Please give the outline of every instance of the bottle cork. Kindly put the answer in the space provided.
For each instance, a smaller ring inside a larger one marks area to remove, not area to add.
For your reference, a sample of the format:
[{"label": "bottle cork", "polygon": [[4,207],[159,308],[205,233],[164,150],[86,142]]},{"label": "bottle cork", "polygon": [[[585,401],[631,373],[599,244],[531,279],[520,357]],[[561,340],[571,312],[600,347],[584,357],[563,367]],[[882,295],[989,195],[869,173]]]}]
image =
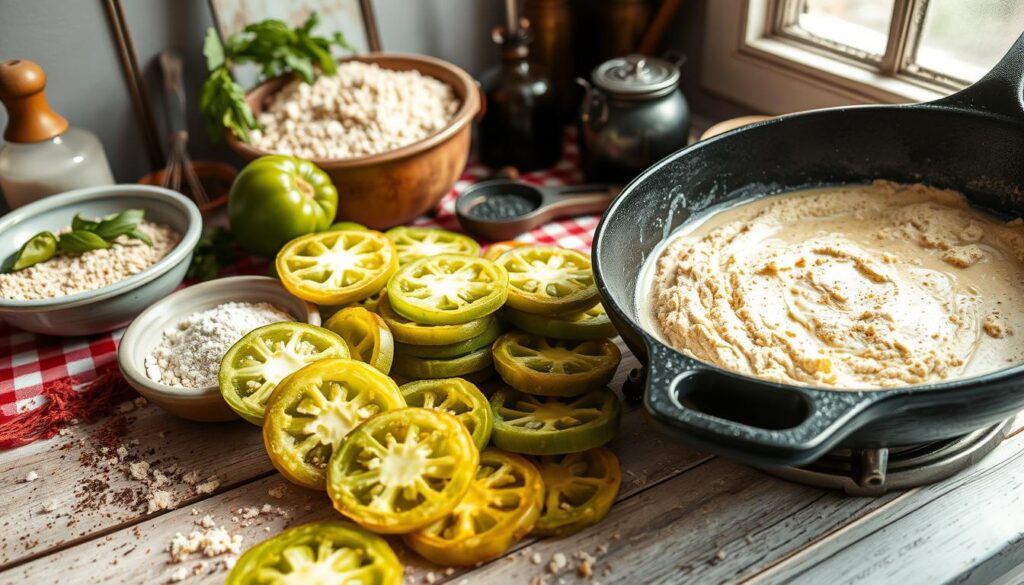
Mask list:
[{"label": "bottle cork", "polygon": [[45,97],[46,76],[40,65],[28,60],[17,59],[0,62],[0,99],[7,109],[8,121],[3,138],[10,143],[31,143],[49,140],[65,132],[68,127],[67,120],[52,110]]}]

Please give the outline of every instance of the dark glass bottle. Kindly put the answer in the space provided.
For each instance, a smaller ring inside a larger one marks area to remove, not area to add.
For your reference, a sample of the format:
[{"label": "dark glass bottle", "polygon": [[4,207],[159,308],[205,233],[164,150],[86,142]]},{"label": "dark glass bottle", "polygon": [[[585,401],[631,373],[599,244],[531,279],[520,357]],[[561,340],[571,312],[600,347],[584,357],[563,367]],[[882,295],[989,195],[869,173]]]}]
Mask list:
[{"label": "dark glass bottle", "polygon": [[491,36],[502,49],[502,64],[481,75],[481,84],[486,94],[487,109],[479,128],[481,162],[493,168],[512,166],[522,171],[551,167],[561,158],[563,143],[563,128],[560,116],[560,106],[555,88],[550,79],[538,67],[528,61],[531,37],[526,19],[512,35],[502,27],[495,28]]}]

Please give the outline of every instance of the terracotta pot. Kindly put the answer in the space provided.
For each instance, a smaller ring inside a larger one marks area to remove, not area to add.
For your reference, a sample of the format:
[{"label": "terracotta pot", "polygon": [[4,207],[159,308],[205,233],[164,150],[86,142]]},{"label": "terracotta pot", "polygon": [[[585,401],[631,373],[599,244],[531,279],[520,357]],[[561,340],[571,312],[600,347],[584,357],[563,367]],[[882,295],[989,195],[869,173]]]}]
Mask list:
[{"label": "terracotta pot", "polygon": [[[420,141],[391,151],[363,157],[344,159],[313,159],[315,163],[330,175],[339,192],[338,219],[360,222],[376,230],[406,223],[432,209],[452,187],[463,171],[469,154],[472,122],[482,109],[480,90],[471,76],[460,68],[441,60],[420,55],[379,53],[355,57],[351,59],[395,70],[415,70],[449,84],[462,103],[449,125],[440,131]],[[279,77],[253,88],[247,95],[247,100],[254,113],[260,113],[271,97],[289,81],[290,77]],[[247,161],[272,153],[242,142],[228,132],[226,141],[236,153]]]}]

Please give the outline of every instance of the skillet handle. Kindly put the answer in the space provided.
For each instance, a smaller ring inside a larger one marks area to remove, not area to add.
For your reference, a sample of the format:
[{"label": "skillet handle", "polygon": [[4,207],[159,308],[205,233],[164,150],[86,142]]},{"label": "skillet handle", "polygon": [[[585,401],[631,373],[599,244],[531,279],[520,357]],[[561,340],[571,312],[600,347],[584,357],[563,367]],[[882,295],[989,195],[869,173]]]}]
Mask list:
[{"label": "skillet handle", "polygon": [[1024,34],[1022,34],[998,63],[982,78],[970,86],[947,97],[929,103],[930,105],[945,106],[1012,117],[1019,121],[1024,119],[1024,64]]},{"label": "skillet handle", "polygon": [[866,411],[876,400],[871,392],[822,391],[808,388],[776,384],[718,370],[686,357],[656,341],[649,341],[645,408],[659,429],[699,450],[726,456],[750,464],[764,466],[802,465],[817,459],[834,447],[844,437],[865,422]]}]

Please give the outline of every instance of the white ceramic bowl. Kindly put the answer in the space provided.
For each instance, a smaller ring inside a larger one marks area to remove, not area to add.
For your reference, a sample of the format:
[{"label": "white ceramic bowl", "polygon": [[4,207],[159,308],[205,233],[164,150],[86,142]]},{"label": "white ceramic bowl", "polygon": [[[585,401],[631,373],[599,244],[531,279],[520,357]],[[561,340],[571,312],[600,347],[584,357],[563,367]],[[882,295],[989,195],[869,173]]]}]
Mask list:
[{"label": "white ceramic bowl", "polygon": [[77,212],[86,217],[100,217],[132,208],[144,209],[146,220],[166,224],[181,234],[181,240],[168,254],[148,268],[123,280],[101,288],[56,298],[35,300],[0,300],[0,318],[19,328],[48,335],[65,336],[89,335],[123,327],[146,308],[171,293],[183,281],[202,230],[202,218],[196,205],[181,194],[164,188],[132,184],[85,188],[50,196],[19,208],[0,218],[0,254],[5,259],[34,235],[44,230],[57,231],[70,225]]},{"label": "white ceramic bowl", "polygon": [[185,388],[166,385],[149,378],[145,370],[144,360],[160,342],[163,332],[191,314],[210,309],[227,302],[267,302],[289,313],[298,321],[320,326],[321,320],[317,306],[292,296],[276,279],[260,276],[240,276],[214,280],[180,290],[158,302],[140,314],[125,331],[118,348],[118,361],[121,371],[129,383],[146,398],[171,413],[184,418],[201,421],[224,421],[239,418],[223,400],[217,386],[201,388]]}]

